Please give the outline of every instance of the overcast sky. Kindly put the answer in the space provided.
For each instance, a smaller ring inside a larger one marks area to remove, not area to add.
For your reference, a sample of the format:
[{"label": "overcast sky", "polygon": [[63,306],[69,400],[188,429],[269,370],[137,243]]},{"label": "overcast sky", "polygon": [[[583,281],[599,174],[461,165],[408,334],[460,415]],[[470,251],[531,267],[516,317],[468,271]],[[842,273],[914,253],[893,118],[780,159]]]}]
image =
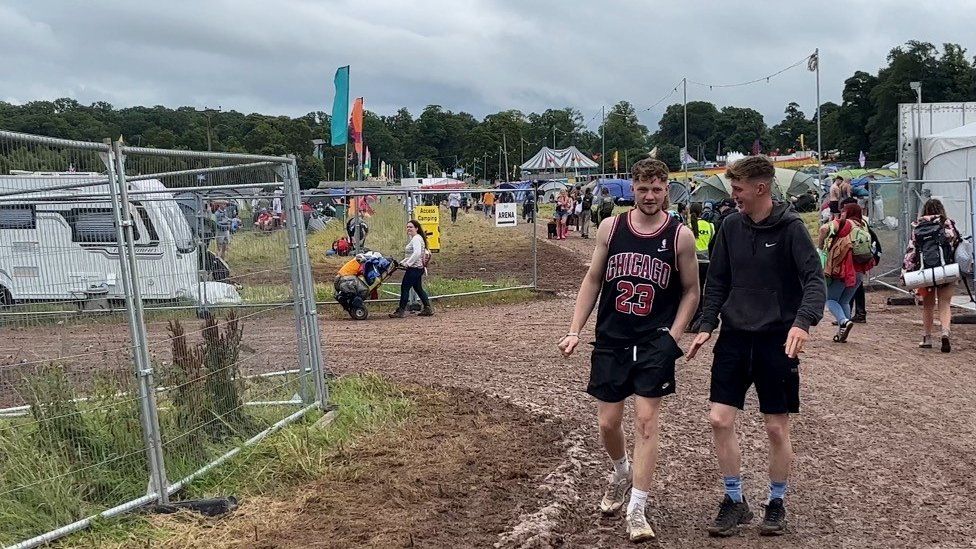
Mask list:
[{"label": "overcast sky", "polygon": [[[682,79],[717,84],[745,81],[778,71],[820,48],[822,100],[839,102],[844,80],[856,70],[877,71],[890,48],[911,39],[959,43],[976,51],[976,1],[942,0],[937,4],[915,0],[870,0],[805,2],[773,1],[706,1],[436,0],[432,1],[198,0],[0,0],[0,99],[14,103],[70,96],[84,103],[107,101],[114,105],[217,106],[240,111],[297,116],[314,110],[331,111],[334,73],[337,66],[351,64],[352,95],[366,97],[367,109],[386,115],[405,105],[416,115],[427,103],[482,116],[508,107],[536,113],[550,107],[576,106],[593,128],[599,121],[600,107],[625,99],[641,110],[658,101]],[[786,102],[796,100],[808,115],[815,106],[815,80],[803,65],[762,84],[717,90],[689,84],[688,99],[757,108],[771,125],[781,119]],[[682,101],[679,93],[640,117],[653,129],[668,103]]]}]

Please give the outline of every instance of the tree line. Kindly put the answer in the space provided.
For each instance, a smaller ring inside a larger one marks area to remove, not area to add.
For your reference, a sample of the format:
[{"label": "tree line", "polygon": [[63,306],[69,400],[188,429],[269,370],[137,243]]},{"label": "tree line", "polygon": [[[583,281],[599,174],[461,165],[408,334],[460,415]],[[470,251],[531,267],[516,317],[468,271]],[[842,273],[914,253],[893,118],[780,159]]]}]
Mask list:
[{"label": "tree line", "polygon": [[[454,112],[439,105],[428,105],[416,117],[404,107],[387,116],[367,111],[364,120],[364,138],[370,149],[374,174],[383,160],[400,176],[412,163],[421,176],[459,168],[479,179],[517,178],[517,166],[545,145],[559,149],[572,144],[597,161],[604,172],[614,171],[614,152],[621,171],[656,147],[658,155],[674,169],[680,168],[679,148],[684,139],[682,103],[668,105],[654,132],[641,123],[634,105],[622,100],[605,111],[607,116],[594,126],[580,110],[570,107],[548,109],[539,114],[507,109],[478,119],[466,112]],[[188,106],[173,109],[162,106],[117,108],[102,101],[86,106],[70,98],[14,105],[0,101],[0,129],[64,138],[94,141],[121,134],[129,144],[149,147],[244,152],[270,155],[297,154],[303,187],[313,187],[321,180],[341,180],[345,157],[343,147],[330,147],[330,114],[316,111],[296,118],[230,111],[201,111]],[[908,82],[921,80],[925,102],[976,100],[976,59],[967,57],[965,49],[956,44],[944,44],[941,50],[928,42],[911,41],[888,52],[887,64],[874,74],[858,70],[844,82],[841,104],[826,102],[821,105],[823,150],[835,152],[840,160],[854,161],[863,150],[873,162],[885,162],[897,159],[897,104],[916,100]],[[750,152],[757,141],[762,151],[786,153],[801,147],[801,136],[806,149],[816,149],[816,113],[803,113],[796,102],[786,104],[783,121],[769,127],[761,113],[751,108],[734,106],[717,107],[710,102],[694,101],[687,103],[689,153],[698,160],[710,160],[729,151]],[[323,139],[326,145],[315,149],[312,139]]]}]

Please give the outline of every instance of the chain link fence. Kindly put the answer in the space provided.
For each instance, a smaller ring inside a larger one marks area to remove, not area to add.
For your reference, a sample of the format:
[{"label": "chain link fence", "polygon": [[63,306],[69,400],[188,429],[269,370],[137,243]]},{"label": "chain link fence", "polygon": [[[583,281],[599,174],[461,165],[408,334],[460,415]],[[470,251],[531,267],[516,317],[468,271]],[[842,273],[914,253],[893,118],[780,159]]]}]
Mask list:
[{"label": "chain link fence", "polygon": [[295,162],[292,158],[136,148],[118,142],[86,143],[0,131],[0,327],[4,332],[0,355],[0,546],[33,547],[89,525],[94,518],[111,516],[151,503],[165,503],[192,481],[275,430],[328,403],[312,274]]}]

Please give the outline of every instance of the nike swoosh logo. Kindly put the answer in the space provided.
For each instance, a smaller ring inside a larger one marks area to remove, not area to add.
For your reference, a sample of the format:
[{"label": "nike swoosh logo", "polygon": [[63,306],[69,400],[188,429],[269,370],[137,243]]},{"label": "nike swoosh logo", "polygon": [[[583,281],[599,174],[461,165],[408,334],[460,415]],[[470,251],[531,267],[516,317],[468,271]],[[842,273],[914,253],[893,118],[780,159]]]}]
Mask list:
[{"label": "nike swoosh logo", "polygon": [[777,243],[765,243],[765,247],[768,248],[774,247]]}]

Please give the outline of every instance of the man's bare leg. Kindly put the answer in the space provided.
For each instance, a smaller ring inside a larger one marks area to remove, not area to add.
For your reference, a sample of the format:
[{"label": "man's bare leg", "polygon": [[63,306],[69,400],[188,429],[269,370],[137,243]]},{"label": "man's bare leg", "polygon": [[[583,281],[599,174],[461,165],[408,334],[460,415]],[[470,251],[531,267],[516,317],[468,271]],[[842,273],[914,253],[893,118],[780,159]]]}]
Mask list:
[{"label": "man's bare leg", "polygon": [[712,427],[715,451],[723,477],[725,493],[718,515],[708,531],[711,536],[729,536],[737,533],[739,525],[752,521],[753,515],[742,494],[741,467],[741,453],[735,429],[736,408],[725,404],[712,402],[709,416],[709,420]]},{"label": "man's bare leg", "polygon": [[735,422],[737,411],[735,407],[713,402],[710,409],[709,420],[712,427],[715,449],[721,472],[726,477],[739,477],[741,472],[741,453],[735,430]]},{"label": "man's bare leg", "polygon": [[622,424],[622,419],[624,411],[624,401],[617,403],[598,402],[598,417],[600,438],[605,450],[613,463],[614,471],[610,477],[608,486],[600,505],[600,510],[605,514],[613,514],[624,505],[627,492],[631,486],[631,468],[626,453],[626,440]]},{"label": "man's bare leg", "polygon": [[790,438],[789,414],[765,414],[764,419],[768,438],[770,443],[769,456],[769,475],[770,479],[768,503],[766,507],[764,520],[759,529],[761,535],[782,535],[786,530],[786,512],[784,502],[791,464],[794,456]]},{"label": "man's bare leg", "polygon": [[656,536],[651,526],[647,523],[645,509],[647,496],[652,484],[658,453],[659,416],[660,412],[661,398],[651,398],[636,396],[635,401],[636,416],[635,422],[634,475],[633,488],[627,510],[627,524],[629,537],[633,542],[651,539]]},{"label": "man's bare leg", "polygon": [[787,482],[792,461],[794,456],[790,436],[789,414],[765,414],[764,418],[767,434],[770,443],[769,454],[769,476],[771,482]]},{"label": "man's bare leg", "polygon": [[634,474],[634,488],[645,492],[650,490],[658,454],[658,445],[659,417],[661,398],[649,398],[636,396],[635,443],[633,462]]}]

